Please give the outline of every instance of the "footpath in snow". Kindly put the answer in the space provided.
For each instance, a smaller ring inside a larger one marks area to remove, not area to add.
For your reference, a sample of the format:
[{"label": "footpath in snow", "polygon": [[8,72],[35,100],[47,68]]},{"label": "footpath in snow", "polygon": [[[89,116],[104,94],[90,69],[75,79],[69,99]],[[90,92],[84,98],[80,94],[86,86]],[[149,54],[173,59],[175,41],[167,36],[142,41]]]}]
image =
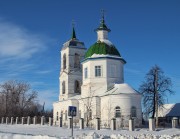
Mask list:
[{"label": "footpath in snow", "polygon": [[[121,130],[117,130],[113,131],[109,129],[105,129],[97,130],[87,129],[81,130],[75,127],[74,131],[74,135],[75,139],[104,139],[154,139],[180,139],[180,129],[171,128],[167,129],[158,129],[155,131],[148,131],[148,129],[135,129],[135,131]],[[69,139],[71,135],[71,129],[49,126],[43,125],[45,126],[35,125],[5,125],[0,124],[0,139]]]}]

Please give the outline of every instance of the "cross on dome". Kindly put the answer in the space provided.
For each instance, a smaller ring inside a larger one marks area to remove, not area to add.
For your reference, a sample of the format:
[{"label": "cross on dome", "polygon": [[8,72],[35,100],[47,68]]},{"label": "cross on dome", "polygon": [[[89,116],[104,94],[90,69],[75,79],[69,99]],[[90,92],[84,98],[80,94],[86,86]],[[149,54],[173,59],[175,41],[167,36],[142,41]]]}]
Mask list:
[{"label": "cross on dome", "polygon": [[72,29],[73,27],[71,39],[76,39],[76,35],[75,30],[74,28],[75,24],[74,20],[72,20]]},{"label": "cross on dome", "polygon": [[109,32],[112,31],[106,26],[104,16],[105,11],[103,10],[101,10],[102,16],[99,27],[96,29],[94,30],[96,31],[101,30],[105,30]]}]

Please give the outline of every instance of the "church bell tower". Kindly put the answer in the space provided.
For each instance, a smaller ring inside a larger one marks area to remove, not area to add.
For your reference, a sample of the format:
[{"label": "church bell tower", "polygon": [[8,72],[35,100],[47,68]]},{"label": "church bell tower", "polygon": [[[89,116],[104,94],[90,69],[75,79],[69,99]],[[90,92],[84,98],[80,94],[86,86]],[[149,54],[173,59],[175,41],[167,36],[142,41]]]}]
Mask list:
[{"label": "church bell tower", "polygon": [[61,51],[61,65],[59,81],[60,84],[59,85],[60,89],[59,100],[65,100],[73,96],[82,94],[81,93],[82,75],[82,70],[80,62],[84,57],[85,55],[86,49],[83,42],[79,41],[76,37],[76,35],[74,27],[73,27],[72,31],[72,35],[70,40],[64,43],[62,48]]}]

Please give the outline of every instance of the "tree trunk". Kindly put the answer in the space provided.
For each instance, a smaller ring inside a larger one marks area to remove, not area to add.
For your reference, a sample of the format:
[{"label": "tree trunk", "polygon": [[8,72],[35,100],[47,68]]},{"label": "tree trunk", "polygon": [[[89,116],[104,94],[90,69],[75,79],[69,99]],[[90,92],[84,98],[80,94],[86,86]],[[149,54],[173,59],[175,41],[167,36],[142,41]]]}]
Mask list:
[{"label": "tree trunk", "polygon": [[155,112],[156,108],[155,110],[156,104],[156,95],[154,93],[153,100],[153,111],[152,118],[156,117],[155,116]]},{"label": "tree trunk", "polygon": [[155,106],[156,120],[156,127],[158,127],[158,73],[156,72],[158,72],[156,68],[155,71]]}]

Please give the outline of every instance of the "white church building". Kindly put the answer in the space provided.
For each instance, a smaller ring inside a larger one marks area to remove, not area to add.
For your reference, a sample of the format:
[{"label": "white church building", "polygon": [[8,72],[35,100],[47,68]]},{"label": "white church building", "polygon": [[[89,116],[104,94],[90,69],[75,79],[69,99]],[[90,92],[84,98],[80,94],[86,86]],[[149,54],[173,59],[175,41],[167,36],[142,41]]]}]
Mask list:
[{"label": "white church building", "polygon": [[108,34],[111,30],[106,26],[105,21],[103,15],[99,26],[96,30],[97,34],[97,41],[87,50],[83,42],[79,41],[76,37],[74,26],[73,29],[72,36],[70,40],[64,43],[61,52],[61,66],[59,80],[59,101],[53,103],[53,122],[58,125],[61,117],[63,125],[67,125],[69,117],[68,116],[68,106],[77,106],[77,116],[73,118],[75,119],[74,122],[78,123],[80,118],[84,118],[85,124],[89,126],[93,126],[93,122],[95,118],[100,118],[101,122],[101,126],[109,127],[112,118],[116,118],[117,126],[119,127],[124,126],[128,126],[128,122],[129,118],[134,118],[136,126],[140,126],[142,123],[141,95],[129,85],[124,82],[124,65],[127,62],[124,60],[115,46],[108,38]]}]

